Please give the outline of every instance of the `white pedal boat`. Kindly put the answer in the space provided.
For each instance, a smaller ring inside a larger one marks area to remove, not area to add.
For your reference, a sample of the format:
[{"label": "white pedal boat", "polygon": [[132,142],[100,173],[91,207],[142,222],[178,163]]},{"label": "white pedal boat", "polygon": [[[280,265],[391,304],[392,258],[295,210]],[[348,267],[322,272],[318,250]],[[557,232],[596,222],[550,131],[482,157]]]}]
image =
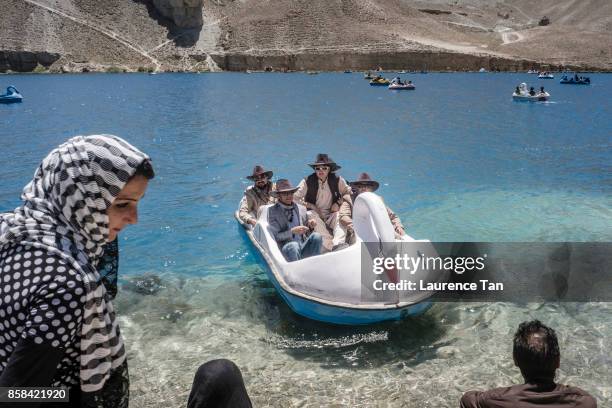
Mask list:
[{"label": "white pedal boat", "polygon": [[547,101],[551,95],[546,92],[542,93],[538,91],[535,95],[525,94],[521,94],[513,93],[513,99],[519,101],[530,101],[534,102],[543,101]]},{"label": "white pedal boat", "polygon": [[519,88],[519,92],[517,94],[516,90],[512,93],[513,100],[518,101],[532,101],[530,102],[547,101],[551,95],[547,92],[541,92],[537,91],[534,95],[530,95],[529,91],[528,91],[526,83],[521,83],[518,88]]},{"label": "white pedal boat", "polygon": [[544,73],[540,73],[538,76],[538,78],[543,79],[554,79],[554,75],[552,73],[548,73],[546,72]]},{"label": "white pedal boat", "polygon": [[388,89],[393,90],[414,90],[415,88],[414,84],[403,84],[391,83],[388,87]]},{"label": "white pedal boat", "polygon": [[[293,262],[287,262],[269,231],[267,217],[267,206],[262,209],[258,222],[254,228],[243,224],[235,214],[250,243],[255,247],[256,253],[266,265],[266,273],[280,295],[294,312],[308,318],[329,323],[351,325],[368,324],[422,314],[432,305],[429,299],[435,292],[415,291],[388,291],[382,300],[380,292],[374,293],[362,287],[371,288],[375,279],[382,279],[386,282],[396,282],[403,279],[410,280],[420,279],[426,282],[436,282],[448,279],[448,275],[437,275],[435,279],[431,279],[427,271],[419,270],[412,276],[409,271],[401,270],[398,275],[376,275],[372,272],[366,273],[363,280],[361,270],[362,242],[383,242],[419,243],[410,247],[415,257],[422,255],[429,256],[437,256],[436,251],[428,240],[416,240],[406,235],[400,240],[395,240],[393,228],[382,200],[373,193],[363,193],[358,196],[354,205],[353,223],[357,238],[357,243],[341,250],[307,258]],[[373,256],[381,256],[380,252]],[[402,247],[402,251],[408,250]]]}]

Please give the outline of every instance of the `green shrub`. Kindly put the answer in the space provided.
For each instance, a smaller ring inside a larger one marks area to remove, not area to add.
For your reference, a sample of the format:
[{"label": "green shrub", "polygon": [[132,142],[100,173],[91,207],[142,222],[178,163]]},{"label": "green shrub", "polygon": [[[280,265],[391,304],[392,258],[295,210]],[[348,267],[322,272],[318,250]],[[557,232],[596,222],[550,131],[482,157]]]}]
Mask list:
[{"label": "green shrub", "polygon": [[31,71],[34,73],[42,73],[47,72],[47,68],[42,65],[39,63],[37,63],[37,66]]}]

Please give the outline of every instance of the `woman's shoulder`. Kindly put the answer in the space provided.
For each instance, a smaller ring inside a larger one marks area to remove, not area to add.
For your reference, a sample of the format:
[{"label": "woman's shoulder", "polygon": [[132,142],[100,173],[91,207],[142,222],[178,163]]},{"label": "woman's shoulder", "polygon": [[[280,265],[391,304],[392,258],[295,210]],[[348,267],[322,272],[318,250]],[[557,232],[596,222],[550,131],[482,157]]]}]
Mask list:
[{"label": "woman's shoulder", "polygon": [[[0,248],[0,261],[6,264],[13,263],[17,263],[28,266],[31,264],[37,265],[41,265],[53,263],[57,263],[69,266],[70,262],[66,256],[62,255],[60,251],[50,248],[42,247],[27,243],[13,243]],[[70,269],[74,271],[74,267],[70,266]]]},{"label": "woman's shoulder", "polygon": [[66,287],[77,295],[83,294],[83,280],[80,272],[73,266],[69,260],[57,252],[46,248],[36,247],[30,244],[18,243],[3,247],[0,251],[0,269],[3,281],[11,280],[14,287],[21,287],[36,292],[44,288],[53,290],[57,288]]},{"label": "woman's shoulder", "polygon": [[26,244],[18,244],[3,248],[0,252],[0,296],[6,303],[5,307],[0,307],[0,315],[12,316],[15,325],[22,327],[22,336],[32,338],[37,345],[47,341],[51,346],[66,348],[74,343],[83,317],[83,310],[86,299],[86,293],[81,274],[60,253]]}]

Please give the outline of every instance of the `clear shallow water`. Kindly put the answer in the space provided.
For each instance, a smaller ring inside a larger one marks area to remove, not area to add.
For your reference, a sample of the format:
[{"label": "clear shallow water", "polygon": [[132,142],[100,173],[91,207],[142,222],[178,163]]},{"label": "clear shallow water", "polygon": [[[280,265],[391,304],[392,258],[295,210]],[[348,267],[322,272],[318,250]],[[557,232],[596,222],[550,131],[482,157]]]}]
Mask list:
[{"label": "clear shallow water", "polygon": [[[402,218],[410,235],[434,240],[523,241],[610,241],[612,237],[612,109],[608,97],[612,90],[612,75],[591,75],[591,87],[565,86],[524,74],[431,74],[410,76],[418,88],[413,92],[395,92],[368,86],[359,74],[213,74],[107,75],[2,75],[2,83],[15,85],[27,99],[19,106],[1,106],[0,211],[17,206],[19,194],[45,153],[73,134],[115,133],[152,155],[157,173],[140,208],[140,223],[122,234],[121,273],[126,276],[150,273],[161,275],[166,289],[151,297],[123,290],[117,299],[129,352],[133,407],[181,406],[186,399],[196,367],[205,360],[225,356],[239,363],[256,406],[384,406],[455,407],[463,390],[516,383],[521,376],[511,363],[511,336],[520,321],[536,317],[558,329],[562,344],[561,379],[589,390],[604,407],[612,402],[611,317],[609,304],[574,305],[456,304],[437,305],[420,319],[361,328],[341,328],[319,324],[295,316],[276,294],[240,234],[232,214],[248,181],[243,178],[257,161],[296,183],[310,170],[306,165],[319,152],[327,152],[343,167],[340,173],[351,180],[364,170],[383,183],[379,193]],[[532,104],[511,102],[513,86],[523,81],[546,86],[553,102]]]}]

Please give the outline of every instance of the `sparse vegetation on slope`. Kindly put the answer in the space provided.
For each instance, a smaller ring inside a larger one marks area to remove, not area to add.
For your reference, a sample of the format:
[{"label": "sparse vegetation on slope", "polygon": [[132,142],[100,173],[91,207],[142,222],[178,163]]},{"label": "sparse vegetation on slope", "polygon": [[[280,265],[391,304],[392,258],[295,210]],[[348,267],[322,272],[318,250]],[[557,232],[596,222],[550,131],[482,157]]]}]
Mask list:
[{"label": "sparse vegetation on slope", "polygon": [[[62,0],[5,0],[0,19],[0,55],[12,55],[0,63],[0,71],[31,71],[40,67],[54,71],[104,71],[113,66],[120,66],[132,71],[214,71],[220,69],[333,70],[374,68],[381,65],[386,68],[426,67],[431,70],[473,70],[483,66],[488,69],[521,69],[543,65],[551,68],[570,67],[589,69],[612,70],[612,2],[599,0],[574,1],[570,0],[512,0],[493,2],[481,0],[442,1],[384,0],[273,1],[187,0],[168,2],[153,0]],[[202,6],[201,20],[196,12]],[[541,25],[545,16],[549,24]]]}]

